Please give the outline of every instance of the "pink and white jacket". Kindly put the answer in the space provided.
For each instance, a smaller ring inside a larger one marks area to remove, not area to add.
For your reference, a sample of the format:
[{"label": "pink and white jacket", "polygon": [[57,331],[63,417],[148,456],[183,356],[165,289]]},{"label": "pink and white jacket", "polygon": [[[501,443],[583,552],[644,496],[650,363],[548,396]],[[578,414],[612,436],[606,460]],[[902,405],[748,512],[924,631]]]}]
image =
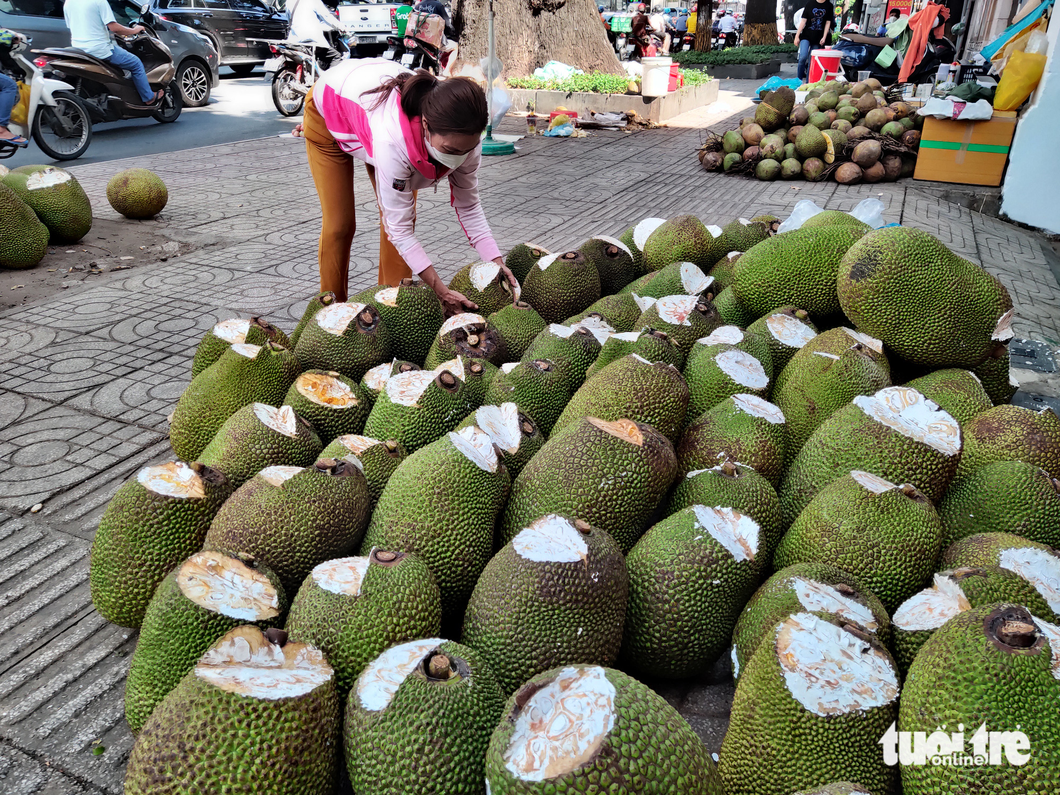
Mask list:
[{"label": "pink and white jacket", "polygon": [[388,237],[413,272],[418,274],[431,265],[431,260],[415,236],[413,226],[415,209],[412,192],[436,185],[444,176],[449,180],[452,204],[462,228],[481,259],[487,261],[500,256],[500,250],[492,235],[479,199],[477,171],[481,162],[481,147],[475,149],[458,168],[451,171],[430,161],[425,145],[420,117],[409,118],[401,111],[399,94],[395,90],[379,107],[373,107],[379,98],[378,93],[362,97],[363,93],[378,87],[383,80],[409,70],[395,63],[384,59],[349,59],[326,71],[315,84],[313,91],[314,102],[328,129],[342,150],[376,168],[377,198]]}]

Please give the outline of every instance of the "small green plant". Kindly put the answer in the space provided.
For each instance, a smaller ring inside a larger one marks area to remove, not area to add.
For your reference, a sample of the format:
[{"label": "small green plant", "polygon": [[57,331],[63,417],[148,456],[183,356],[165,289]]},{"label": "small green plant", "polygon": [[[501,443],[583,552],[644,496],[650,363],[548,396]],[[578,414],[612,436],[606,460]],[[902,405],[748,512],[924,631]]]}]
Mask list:
[{"label": "small green plant", "polygon": [[768,61],[778,54],[792,53],[797,52],[797,48],[791,44],[779,44],[775,45],[756,45],[704,52],[696,51],[687,51],[673,54],[674,61],[681,64],[700,64],[712,66],[734,64],[756,64]]},{"label": "small green plant", "polygon": [[628,88],[629,78],[623,75],[615,75],[600,73],[589,73],[591,74],[573,75],[561,80],[544,80],[533,77],[515,77],[507,79],[507,84],[510,88],[536,90],[550,90],[563,91],[568,93],[579,92],[587,92],[607,94],[625,94]]},{"label": "small green plant", "polygon": [[705,84],[710,82],[714,79],[707,73],[700,70],[691,70],[681,69],[680,72],[684,80],[684,85],[688,87],[693,87]]}]

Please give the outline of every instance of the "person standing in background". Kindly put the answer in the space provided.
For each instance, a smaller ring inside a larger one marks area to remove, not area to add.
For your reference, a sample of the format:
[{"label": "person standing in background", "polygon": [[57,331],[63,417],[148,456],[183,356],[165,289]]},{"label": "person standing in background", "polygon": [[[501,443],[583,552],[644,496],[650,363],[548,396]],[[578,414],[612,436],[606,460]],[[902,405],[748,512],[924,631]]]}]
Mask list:
[{"label": "person standing in background", "polygon": [[889,13],[887,19],[879,28],[877,32],[877,37],[887,37],[887,27],[895,21],[899,19],[901,15],[901,11],[897,8],[892,8]]},{"label": "person standing in background", "polygon": [[811,50],[825,47],[831,40],[831,33],[835,25],[835,13],[831,0],[807,0],[794,40],[799,49],[797,77],[804,82],[808,79]]}]

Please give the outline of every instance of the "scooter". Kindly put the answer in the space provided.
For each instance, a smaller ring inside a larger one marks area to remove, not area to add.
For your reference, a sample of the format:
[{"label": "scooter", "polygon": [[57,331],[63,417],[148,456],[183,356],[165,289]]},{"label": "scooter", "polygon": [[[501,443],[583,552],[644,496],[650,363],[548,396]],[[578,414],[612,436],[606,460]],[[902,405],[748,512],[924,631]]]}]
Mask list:
[{"label": "scooter", "polygon": [[457,43],[447,38],[445,34],[445,21],[441,16],[420,11],[410,13],[406,28],[406,34],[402,37],[388,36],[388,48],[382,56],[386,59],[395,61],[410,69],[423,68],[439,76],[448,75],[449,66],[454,63],[457,50]]},{"label": "scooter", "polygon": [[[319,75],[328,68],[317,59],[317,44],[311,41],[296,42],[288,41],[270,41],[259,39],[247,39],[267,43],[273,56],[264,65],[266,80],[271,80],[273,102],[279,113],[288,117],[301,114],[305,99]],[[337,35],[326,37],[333,48],[345,59],[351,55],[347,38]]]}]

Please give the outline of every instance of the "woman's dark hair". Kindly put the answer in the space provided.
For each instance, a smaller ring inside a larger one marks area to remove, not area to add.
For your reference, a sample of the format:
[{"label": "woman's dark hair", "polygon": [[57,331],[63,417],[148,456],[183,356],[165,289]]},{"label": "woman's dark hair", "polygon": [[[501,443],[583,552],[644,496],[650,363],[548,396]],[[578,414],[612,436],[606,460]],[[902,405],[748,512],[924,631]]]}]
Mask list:
[{"label": "woman's dark hair", "polygon": [[393,91],[399,91],[402,112],[409,118],[422,116],[430,132],[440,134],[479,134],[486,128],[488,111],[484,90],[470,78],[456,77],[441,80],[426,70],[418,69],[413,72],[406,72],[387,79],[377,88],[364,93],[381,95],[373,107],[378,107],[387,100]]}]

